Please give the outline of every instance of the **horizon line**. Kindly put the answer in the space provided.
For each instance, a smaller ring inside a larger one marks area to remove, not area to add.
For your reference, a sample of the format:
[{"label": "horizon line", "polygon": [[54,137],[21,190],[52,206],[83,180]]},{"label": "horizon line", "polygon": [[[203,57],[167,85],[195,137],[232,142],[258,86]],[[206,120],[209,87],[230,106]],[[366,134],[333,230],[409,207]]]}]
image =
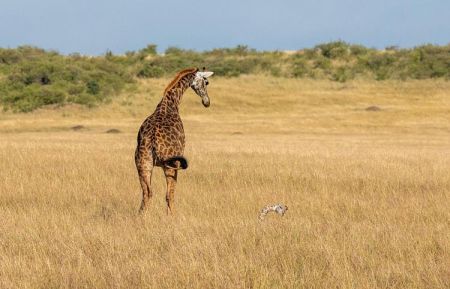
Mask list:
[{"label": "horizon line", "polygon": [[166,48],[162,49],[155,43],[149,43],[145,46],[134,50],[127,50],[121,53],[119,52],[115,52],[108,48],[106,48],[104,52],[96,54],[82,53],[77,51],[69,52],[61,52],[60,50],[53,48],[47,48],[32,44],[20,44],[13,47],[6,47],[0,46],[0,49],[16,49],[26,47],[41,49],[47,52],[55,52],[61,55],[69,56],[71,55],[78,54],[84,56],[104,56],[109,53],[119,56],[120,55],[125,55],[128,53],[138,52],[150,46],[155,45],[157,55],[163,56],[168,49],[178,49],[185,51],[200,53],[210,52],[215,50],[228,49],[232,49],[242,47],[252,51],[263,53],[264,52],[294,52],[317,48],[317,46],[333,43],[341,42],[350,46],[362,46],[369,49],[380,51],[405,49],[407,50],[430,45],[432,46],[443,47],[450,45],[450,41],[445,44],[441,44],[429,42],[403,46],[394,44],[392,45],[387,45],[382,48],[371,46],[367,46],[363,44],[349,42],[340,39],[338,40],[334,40],[318,43],[312,46],[304,47],[297,49],[258,49],[245,44],[238,44],[234,46],[215,47],[208,49],[186,48],[176,45],[168,45]]}]

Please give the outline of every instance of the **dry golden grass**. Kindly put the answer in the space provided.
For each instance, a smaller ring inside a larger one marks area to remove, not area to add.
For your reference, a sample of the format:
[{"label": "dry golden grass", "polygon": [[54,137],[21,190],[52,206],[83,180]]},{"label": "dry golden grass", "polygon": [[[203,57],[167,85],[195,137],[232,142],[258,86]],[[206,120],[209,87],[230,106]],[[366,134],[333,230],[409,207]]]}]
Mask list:
[{"label": "dry golden grass", "polygon": [[[450,83],[443,81],[373,82],[356,81],[344,84],[330,82],[249,76],[236,79],[212,79],[210,89],[212,105],[209,109],[202,108],[199,98],[190,92],[183,98],[182,111],[187,137],[186,155],[190,161],[189,169],[180,173],[175,199],[176,217],[165,215],[165,181],[159,168],[153,176],[154,196],[148,214],[141,216],[136,213],[140,202],[140,189],[133,160],[136,132],[142,120],[153,110],[168,79],[146,81],[139,84],[135,92],[122,95],[110,104],[94,109],[75,107],[43,110],[24,115],[0,114],[0,288],[450,288]],[[260,223],[256,217],[261,206],[281,201],[290,207],[285,217],[272,216]],[[377,112],[364,111],[371,104],[382,108]],[[109,128],[121,129],[121,134],[105,134]],[[73,131],[70,127],[83,124],[84,129]]]}]

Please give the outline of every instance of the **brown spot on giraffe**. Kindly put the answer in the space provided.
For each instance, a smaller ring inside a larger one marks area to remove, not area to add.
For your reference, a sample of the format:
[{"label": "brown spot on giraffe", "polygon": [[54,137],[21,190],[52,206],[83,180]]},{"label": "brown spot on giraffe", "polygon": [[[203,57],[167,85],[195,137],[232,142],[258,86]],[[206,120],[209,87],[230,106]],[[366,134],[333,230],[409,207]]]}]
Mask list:
[{"label": "brown spot on giraffe", "polygon": [[209,106],[210,102],[206,87],[209,84],[207,78],[211,76],[214,72],[203,71],[199,71],[198,68],[189,68],[179,72],[166,88],[162,99],[155,109],[154,113],[145,119],[139,130],[137,138],[137,147],[135,153],[135,161],[142,190],[142,200],[140,208],[141,213],[146,209],[148,201],[152,196],[151,183],[152,171],[155,166],[162,167],[166,178],[167,188],[166,197],[168,214],[173,212],[174,195],[177,178],[178,170],[187,168],[187,161],[183,155],[185,144],[185,136],[183,126],[178,109],[183,93],[190,87],[200,96],[205,107]]}]

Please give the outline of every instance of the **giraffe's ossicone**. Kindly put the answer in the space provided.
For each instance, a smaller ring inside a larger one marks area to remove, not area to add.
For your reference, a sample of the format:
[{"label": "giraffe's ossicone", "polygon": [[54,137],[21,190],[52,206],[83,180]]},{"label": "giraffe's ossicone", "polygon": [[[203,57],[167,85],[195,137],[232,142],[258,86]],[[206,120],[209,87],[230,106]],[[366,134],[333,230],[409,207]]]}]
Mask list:
[{"label": "giraffe's ossicone", "polygon": [[179,169],[186,169],[188,165],[186,158],[184,157],[185,139],[183,124],[179,114],[179,105],[183,94],[187,88],[191,87],[201,99],[204,106],[209,108],[210,100],[207,92],[208,78],[214,73],[207,71],[201,71],[197,68],[189,68],[179,72],[166,88],[162,99],[155,109],[154,113],[145,119],[139,130],[137,140],[137,146],[135,154],[135,161],[142,190],[142,199],[140,211],[145,210],[148,202],[152,196],[151,183],[152,171],[154,166],[162,167],[166,178],[167,186],[166,198],[168,214],[173,212],[174,191],[177,179],[177,173]]}]

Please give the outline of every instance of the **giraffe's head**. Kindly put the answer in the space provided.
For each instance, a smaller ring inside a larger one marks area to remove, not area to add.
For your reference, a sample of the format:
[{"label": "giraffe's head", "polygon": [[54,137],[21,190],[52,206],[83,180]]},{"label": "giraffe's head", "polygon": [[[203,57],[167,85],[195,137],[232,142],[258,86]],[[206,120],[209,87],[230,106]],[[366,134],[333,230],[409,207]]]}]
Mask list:
[{"label": "giraffe's head", "polygon": [[205,107],[209,107],[210,103],[210,100],[207,91],[207,86],[209,82],[207,78],[213,75],[213,72],[207,71],[197,71],[195,75],[194,79],[191,84],[191,88],[195,91],[196,94],[201,97],[202,101],[202,103]]}]

